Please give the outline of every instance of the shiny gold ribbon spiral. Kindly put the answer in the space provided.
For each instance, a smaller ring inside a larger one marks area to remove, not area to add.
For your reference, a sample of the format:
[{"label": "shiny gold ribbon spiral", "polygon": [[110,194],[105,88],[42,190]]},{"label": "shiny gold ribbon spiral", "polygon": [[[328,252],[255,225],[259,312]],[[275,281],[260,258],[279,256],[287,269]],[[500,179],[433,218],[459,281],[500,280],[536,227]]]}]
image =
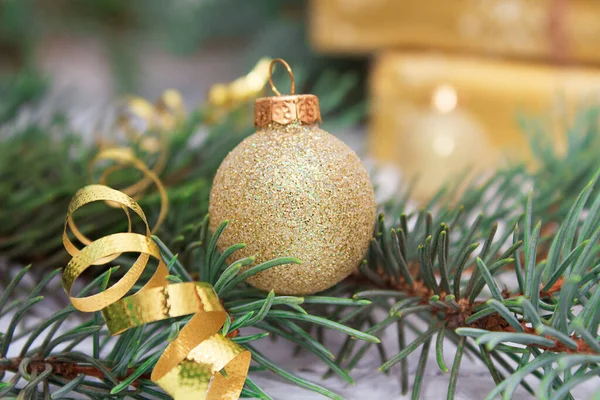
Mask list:
[{"label": "shiny gold ribbon spiral", "polygon": [[[100,184],[87,185],[76,193],[68,208],[62,239],[65,248],[72,257],[63,274],[62,283],[74,307],[83,312],[102,311],[110,334],[116,335],[135,327],[157,321],[194,314],[175,339],[166,348],[152,371],[151,380],[176,399],[228,399],[235,400],[239,398],[246,379],[252,355],[241,346],[219,333],[228,316],[211,284],[197,282],[171,283],[166,279],[169,273],[156,243],[152,240],[151,235],[164,222],[169,206],[167,192],[159,177],[166,165],[168,150],[166,134],[184,119],[185,110],[181,96],[178,91],[168,90],[153,104],[141,98],[133,97],[126,102],[128,113],[145,124],[146,130],[157,133],[158,137],[145,137],[126,115],[122,115],[118,123],[130,142],[137,142],[143,150],[159,154],[151,168],[138,158],[131,147],[111,147],[102,149],[92,161],[90,167],[92,173],[99,162],[110,161],[115,163],[104,170],[99,179]],[[128,221],[128,231],[105,236],[95,240],[88,239],[77,227],[72,215],[79,209],[91,203],[100,201],[113,208],[122,208]],[[85,297],[72,296],[73,284],[91,265],[105,265],[127,252],[139,253],[138,258],[118,281],[102,292]],[[137,201],[152,183],[161,197],[161,208],[154,228],[150,229],[146,216]],[[106,186],[109,176],[118,170],[132,167],[143,173],[143,178],[120,191]],[[151,257],[158,261],[158,266],[149,281],[137,293],[127,296],[142,275]],[[231,87],[241,87],[251,76],[256,87],[266,60],[262,60],[249,75],[234,82]],[[144,222],[145,234],[133,233],[131,211]],[[69,238],[68,229],[84,247],[80,250]]]},{"label": "shiny gold ribbon spiral", "polygon": [[[170,284],[167,279],[168,270],[151,235],[164,221],[169,205],[167,193],[158,175],[166,164],[167,149],[164,143],[164,133],[176,123],[174,118],[182,109],[179,94],[166,92],[155,106],[138,99],[132,99],[129,104],[132,114],[142,119],[151,128],[159,128],[158,148],[159,154],[154,167],[150,168],[136,156],[130,147],[118,147],[101,150],[92,162],[90,169],[102,161],[112,161],[116,164],[106,169],[100,177],[100,183],[106,183],[109,175],[120,169],[129,167],[139,170],[144,175],[141,180],[119,191],[102,184],[89,185],[78,191],[69,205],[63,235],[63,244],[72,258],[63,272],[63,285],[74,307],[83,312],[102,311],[111,334],[116,335],[137,326],[170,318],[194,314],[174,341],[170,343],[157,362],[150,379],[176,399],[238,399],[245,382],[251,358],[250,352],[219,333],[228,316],[211,284],[190,282]],[[72,216],[75,212],[86,205],[101,200],[111,207],[123,209],[128,220],[128,232],[108,235],[93,241],[85,236],[77,227]],[[140,253],[137,259],[119,280],[101,293],[85,297],[72,297],[72,288],[78,277],[92,265],[104,265],[126,252]],[[161,207],[156,224],[151,230],[144,212],[134,198],[140,196],[151,184],[155,185],[161,197]],[[156,270],[148,282],[135,294],[125,297],[142,275],[151,257],[159,261]],[[145,234],[132,233],[131,210],[144,222]],[[140,139],[129,123],[121,120],[129,139]],[[68,228],[85,247],[78,249],[69,238]]]},{"label": "shiny gold ribbon spiral", "polygon": [[[115,335],[137,326],[174,317],[195,314],[182,330],[174,341],[170,343],[158,361],[151,375],[151,380],[176,399],[238,399],[246,379],[251,357],[249,352],[218,332],[228,317],[212,286],[206,283],[189,282],[170,284],[167,280],[168,271],[157,245],[151,238],[151,231],[144,213],[139,205],[130,197],[124,193],[103,185],[89,185],[78,191],[69,205],[63,236],[64,246],[72,257],[63,274],[63,285],[74,307],[85,312],[102,311],[111,334]],[[109,202],[122,208],[126,213],[131,225],[130,210],[139,215],[145,226],[145,234],[129,232],[112,234],[90,242],[80,250],[71,241],[67,233],[69,226],[75,226],[72,216],[81,207],[96,201]],[[72,297],[72,288],[77,278],[92,265],[103,264],[126,252],[140,253],[137,260],[119,280],[103,292],[85,297]],[[158,267],[149,281],[135,294],[125,297],[141,276],[151,257],[158,261]],[[224,369],[225,374],[218,373]]]},{"label": "shiny gold ribbon spiral", "polygon": [[[185,118],[185,108],[182,96],[177,90],[168,89],[153,104],[140,97],[131,97],[126,102],[124,111],[119,117],[119,127],[130,143],[136,143],[144,150],[158,155],[151,169],[137,158],[132,148],[128,146],[123,147],[105,146],[92,161],[90,165],[90,173],[92,175],[97,164],[103,161],[113,161],[117,163],[105,169],[100,176],[99,183],[106,184],[110,175],[124,168],[132,167],[143,173],[143,179],[121,190],[126,194],[137,200],[153,182],[161,194],[161,202],[164,211],[155,226],[155,231],[161,225],[168,209],[168,200],[165,194],[158,176],[166,167],[168,155],[168,134],[179,126]],[[136,125],[134,119],[143,124],[145,128],[139,129]],[[146,132],[154,134],[154,136],[143,134]]]}]

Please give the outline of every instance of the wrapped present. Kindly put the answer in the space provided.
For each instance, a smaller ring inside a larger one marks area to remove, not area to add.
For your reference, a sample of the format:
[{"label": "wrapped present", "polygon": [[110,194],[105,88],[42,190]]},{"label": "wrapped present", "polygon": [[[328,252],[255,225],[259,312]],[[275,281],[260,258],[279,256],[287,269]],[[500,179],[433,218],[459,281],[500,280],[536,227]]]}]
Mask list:
[{"label": "wrapped present", "polygon": [[[371,79],[371,118],[369,136],[370,153],[378,160],[396,163],[408,178],[417,174],[421,177],[415,194],[422,197],[430,194],[453,175],[472,167],[479,170],[495,165],[503,158],[521,159],[527,157],[527,138],[518,122],[518,115],[530,116],[545,115],[563,119],[580,107],[584,101],[600,101],[600,69],[555,67],[537,64],[445,55],[396,52],[382,52],[376,57]],[[563,126],[557,121],[556,126]]]},{"label": "wrapped present", "polygon": [[381,49],[398,48],[431,48],[462,52],[499,54],[509,56],[567,61],[571,60],[600,63],[600,23],[600,1],[594,0],[455,0],[449,1],[431,0],[409,1],[385,0],[313,0],[311,4],[311,26],[310,31],[312,43],[318,50],[330,52],[370,52]]}]

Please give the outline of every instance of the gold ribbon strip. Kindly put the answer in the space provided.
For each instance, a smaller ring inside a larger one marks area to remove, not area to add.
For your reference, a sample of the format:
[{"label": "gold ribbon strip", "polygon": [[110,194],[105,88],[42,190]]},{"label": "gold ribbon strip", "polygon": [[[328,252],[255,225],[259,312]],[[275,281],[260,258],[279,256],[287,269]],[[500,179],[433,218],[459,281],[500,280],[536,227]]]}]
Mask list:
[{"label": "gold ribbon strip", "polygon": [[[63,243],[72,258],[65,269],[62,278],[63,286],[75,308],[87,312],[102,311],[111,334],[115,335],[134,327],[152,322],[185,315],[195,314],[160,357],[151,375],[151,380],[176,399],[228,399],[235,400],[239,398],[248,372],[251,356],[247,350],[218,332],[228,318],[211,284],[191,282],[171,284],[167,281],[168,270],[162,258],[158,247],[151,237],[151,230],[144,212],[134,199],[122,192],[103,185],[89,185],[79,190],[69,204],[63,235]],[[113,234],[91,241],[78,231],[73,220],[73,214],[82,207],[97,200],[124,209],[129,221],[129,232]],[[73,286],[78,277],[91,266],[105,264],[126,252],[140,253],[137,260],[119,280],[103,292],[85,297],[73,297],[72,292]],[[151,257],[158,261],[158,265],[151,279],[135,294],[124,297],[139,280]],[[145,234],[132,233],[130,211],[138,215],[145,225]],[[69,226],[77,238],[87,246],[80,250],[70,240],[68,234]],[[155,182],[162,192],[160,181],[156,178]],[[142,171],[150,176],[148,168]]]},{"label": "gold ribbon strip", "polygon": [[[118,163],[102,171],[99,182],[106,185],[108,178],[112,173],[127,167],[134,167],[143,173],[143,178],[134,184],[120,190],[135,199],[139,199],[143,193],[153,182],[161,194],[161,199],[166,214],[168,207],[164,193],[158,176],[166,167],[168,155],[168,133],[180,126],[185,117],[185,108],[182,96],[178,91],[171,89],[165,91],[154,104],[140,97],[130,97],[126,103],[126,110],[119,118],[119,126],[131,143],[138,143],[141,148],[152,153],[159,153],[151,169],[143,162],[136,158],[131,147],[111,147],[101,150],[90,164],[90,174],[93,174],[94,167],[100,162],[110,160]],[[143,130],[137,129],[131,117],[136,118],[145,125]],[[142,135],[142,132],[150,132],[159,136],[150,136]],[[156,224],[155,231],[161,225],[162,219]]]},{"label": "gold ribbon strip", "polygon": [[[147,130],[157,132],[160,137],[142,137],[141,132],[133,127],[129,117],[125,114],[121,115],[119,124],[131,142],[142,142],[142,147],[159,153],[152,170],[142,161],[135,156],[132,147],[111,147],[101,150],[91,162],[89,167],[91,176],[93,175],[94,167],[102,161],[113,161],[117,164],[105,169],[99,179],[100,184],[106,185],[109,176],[116,171],[130,167],[142,172],[143,178],[137,182],[120,190],[125,194],[134,198],[140,198],[142,194],[153,182],[159,193],[161,201],[160,212],[152,233],[156,232],[165,220],[169,207],[169,201],[166,190],[158,176],[166,165],[168,154],[168,147],[166,134],[177,126],[185,116],[185,107],[180,93],[174,90],[166,90],[154,105],[141,97],[133,97],[127,100],[128,113],[146,123]],[[82,234],[71,217],[67,217],[67,223],[76,238],[84,245],[89,245],[93,242]],[[106,201],[107,205],[114,208],[123,208],[128,219],[128,232],[131,232],[131,221],[127,208],[111,201]],[[71,256],[75,256],[78,250],[67,238],[63,236],[63,243]],[[101,265],[113,260],[119,256],[117,255],[95,261],[93,265]]]}]

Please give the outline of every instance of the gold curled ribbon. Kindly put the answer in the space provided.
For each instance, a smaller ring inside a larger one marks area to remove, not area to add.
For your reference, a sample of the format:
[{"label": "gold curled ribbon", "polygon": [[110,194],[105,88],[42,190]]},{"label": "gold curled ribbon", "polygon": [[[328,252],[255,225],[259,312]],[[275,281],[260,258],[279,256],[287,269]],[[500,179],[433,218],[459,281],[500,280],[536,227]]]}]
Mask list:
[{"label": "gold curled ribbon", "polygon": [[[65,269],[62,278],[63,286],[75,308],[87,312],[102,311],[110,333],[115,335],[137,326],[174,317],[195,314],[168,346],[157,362],[151,375],[151,380],[176,399],[238,399],[245,382],[251,358],[251,353],[218,332],[228,318],[211,284],[191,282],[171,284],[167,281],[168,270],[162,258],[158,247],[151,237],[151,230],[144,212],[134,199],[122,192],[103,185],[90,185],[78,190],[68,208],[62,242],[72,258]],[[68,227],[74,228],[73,214],[83,206],[98,200],[124,209],[129,221],[129,232],[111,234],[92,241],[73,231],[76,237],[83,237],[90,243],[80,250],[68,238]],[[91,266],[105,264],[126,252],[140,253],[137,260],[119,280],[103,292],[85,297],[73,297],[72,292],[73,286],[78,277]],[[156,271],[147,283],[135,294],[124,297],[139,280],[151,257],[159,261]],[[145,225],[145,235],[131,232],[130,211],[138,215]]]},{"label": "gold curled ribbon", "polygon": [[[158,157],[151,168],[137,158],[131,147],[110,147],[100,151],[90,164],[90,174],[92,174],[95,166],[101,161],[111,160],[117,163],[103,171],[99,181],[102,184],[107,184],[108,177],[116,171],[129,167],[134,167],[143,173],[143,178],[134,184],[121,190],[135,199],[140,198],[142,193],[154,182],[160,193],[162,186],[158,177],[166,166],[168,155],[168,133],[177,128],[185,118],[185,106],[181,94],[176,90],[168,89],[153,104],[140,97],[130,97],[126,103],[126,109],[119,118],[119,125],[130,142],[139,144],[142,149],[151,153],[158,153]],[[145,124],[145,130],[136,129],[130,117],[135,117]],[[157,133],[158,137],[142,135],[142,132]],[[163,204],[166,197],[161,193]],[[162,220],[157,223],[156,230],[162,221]]]},{"label": "gold curled ribbon", "polygon": [[[120,190],[134,199],[139,199],[147,188],[154,183],[160,195],[161,204],[158,219],[151,233],[155,233],[165,220],[169,207],[169,201],[166,190],[159,177],[166,165],[168,156],[168,142],[167,133],[176,128],[185,117],[185,108],[181,94],[175,90],[170,89],[165,91],[157,101],[153,104],[140,97],[132,97],[128,99],[126,105],[128,111],[120,116],[119,125],[131,142],[139,142],[145,150],[159,154],[152,168],[136,157],[131,147],[109,147],[101,150],[91,162],[89,167],[91,176],[97,164],[103,161],[112,161],[116,163],[103,171],[99,179],[100,184],[107,185],[109,176],[117,171],[127,168],[135,168],[144,175],[139,181]],[[145,123],[147,131],[158,133],[159,137],[147,137],[142,135],[140,130],[135,129],[127,113]],[[75,237],[86,246],[93,242],[80,232],[72,218],[67,218],[67,222]],[[129,225],[128,232],[131,232],[131,221],[127,208],[111,201],[105,201],[108,206],[116,208],[123,208],[127,216]],[[96,261],[94,265],[103,264],[116,258],[115,256]],[[73,257],[75,247],[69,244],[67,249]]]}]

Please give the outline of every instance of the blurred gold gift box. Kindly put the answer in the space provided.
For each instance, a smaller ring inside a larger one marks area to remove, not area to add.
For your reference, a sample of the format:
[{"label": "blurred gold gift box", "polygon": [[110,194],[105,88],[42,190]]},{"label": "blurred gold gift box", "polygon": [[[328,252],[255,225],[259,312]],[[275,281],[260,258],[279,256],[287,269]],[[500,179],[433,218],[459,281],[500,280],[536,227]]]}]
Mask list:
[{"label": "blurred gold gift box", "polygon": [[[410,53],[389,50],[380,54],[375,59],[370,82],[371,104],[369,142],[370,152],[378,161],[388,161],[400,166],[406,178],[419,174],[419,182],[415,191],[416,197],[426,197],[454,175],[469,167],[479,170],[496,165],[501,158],[507,156],[516,159],[527,157],[527,139],[516,120],[519,113],[526,116],[545,115],[563,119],[583,104],[592,101],[600,102],[600,71],[589,68],[569,68],[538,64],[436,54]],[[556,121],[557,131],[563,128],[560,121]]]},{"label": "blurred gold gift box", "polygon": [[553,60],[569,60],[600,63],[600,1],[596,0],[417,0],[312,0],[311,5],[311,22],[310,33],[312,43],[317,50],[327,52],[370,52],[381,49],[398,48],[430,48],[462,52],[497,54],[513,57],[538,58]]}]

